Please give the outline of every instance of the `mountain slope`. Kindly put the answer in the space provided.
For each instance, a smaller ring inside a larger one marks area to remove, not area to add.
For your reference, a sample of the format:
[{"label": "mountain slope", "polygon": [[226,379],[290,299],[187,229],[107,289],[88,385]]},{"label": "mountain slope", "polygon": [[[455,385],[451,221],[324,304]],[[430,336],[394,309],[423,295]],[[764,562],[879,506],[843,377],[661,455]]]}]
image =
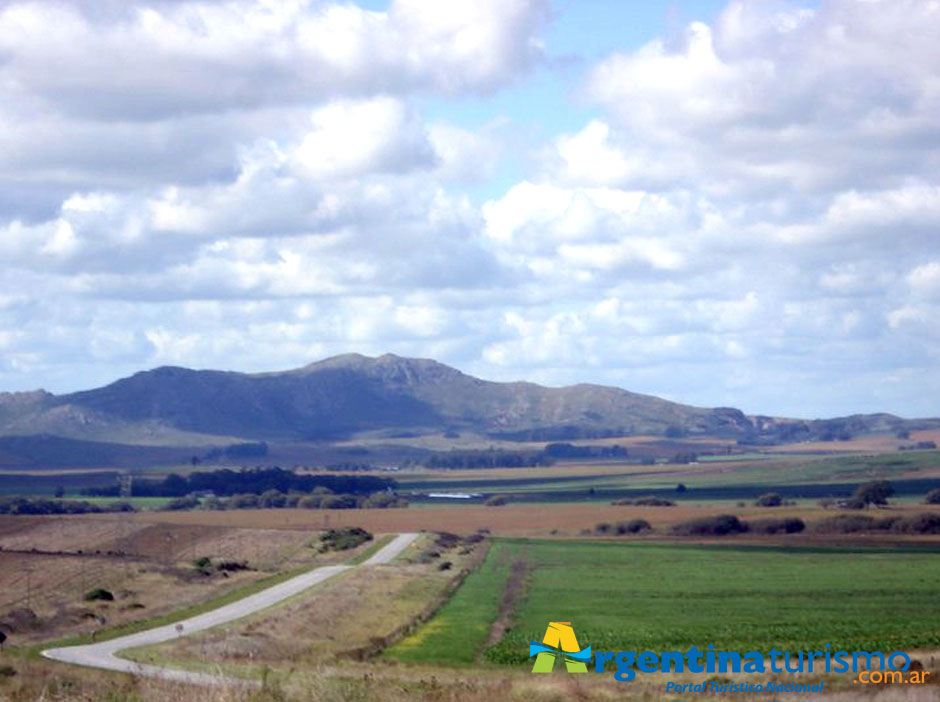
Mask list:
[{"label": "mountain slope", "polygon": [[0,394],[0,435],[47,434],[85,440],[146,444],[198,445],[231,440],[304,441],[340,438],[363,432],[411,432],[470,431],[510,439],[558,440],[595,436],[640,434],[747,437],[764,435],[799,440],[818,436],[822,430],[862,432],[874,427],[883,432],[905,425],[907,421],[885,414],[811,422],[747,416],[733,408],[697,408],[611,387],[584,384],[552,389],[527,382],[499,383],[479,379],[432,360],[403,358],[389,354],[375,358],[348,353],[285,372],[255,374],[163,367],[135,374],[101,388],[59,396],[43,393]]}]

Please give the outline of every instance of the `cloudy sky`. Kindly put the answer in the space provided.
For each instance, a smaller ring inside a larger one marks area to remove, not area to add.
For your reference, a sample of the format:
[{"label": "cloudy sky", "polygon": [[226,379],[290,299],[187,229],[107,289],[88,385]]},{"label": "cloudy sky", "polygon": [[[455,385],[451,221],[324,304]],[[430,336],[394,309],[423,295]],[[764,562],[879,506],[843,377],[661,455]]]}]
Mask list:
[{"label": "cloudy sky", "polygon": [[401,0],[356,4],[308,1],[64,0],[49,2],[4,1],[0,13],[0,389],[67,391],[95,386],[140,369],[167,364],[252,371],[286,369],[344,351],[432,357],[486,378],[563,384],[596,381],[699,405],[734,405],[747,411],[810,417],[883,410],[910,416],[940,416],[940,2],[926,0],[607,2],[600,0]]}]

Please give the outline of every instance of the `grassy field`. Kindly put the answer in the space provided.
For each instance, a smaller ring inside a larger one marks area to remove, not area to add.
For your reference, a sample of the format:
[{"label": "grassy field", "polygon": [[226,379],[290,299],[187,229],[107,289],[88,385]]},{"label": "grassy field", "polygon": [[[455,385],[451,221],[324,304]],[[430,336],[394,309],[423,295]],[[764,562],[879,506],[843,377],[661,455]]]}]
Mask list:
[{"label": "grassy field", "polygon": [[[525,664],[529,640],[541,640],[548,621],[572,621],[582,646],[590,645],[596,650],[686,650],[693,645],[728,650],[818,650],[827,643],[849,650],[896,650],[940,647],[940,549],[790,548],[722,546],[698,546],[508,540],[495,543],[482,567],[469,578],[448,605],[422,629],[385,654],[402,661],[462,665],[480,658],[494,663]],[[497,618],[510,563],[521,559],[527,565],[527,587],[512,613],[510,628],[496,645],[484,650],[489,625]]]}]

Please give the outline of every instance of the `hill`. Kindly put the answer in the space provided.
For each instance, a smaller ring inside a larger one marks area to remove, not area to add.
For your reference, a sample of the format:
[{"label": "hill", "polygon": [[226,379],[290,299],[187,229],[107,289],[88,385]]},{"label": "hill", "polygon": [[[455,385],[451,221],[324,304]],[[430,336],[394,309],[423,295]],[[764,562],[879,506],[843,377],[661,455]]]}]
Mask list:
[{"label": "hill", "polygon": [[[290,442],[330,441],[365,435],[374,437],[449,432],[470,432],[499,439],[554,441],[593,437],[651,434],[678,437],[722,436],[755,443],[839,438],[843,436],[938,426],[937,420],[914,421],[883,414],[811,421],[747,416],[738,409],[693,407],[613,387],[583,384],[554,389],[527,382],[500,383],[479,379],[433,360],[404,358],[389,354],[374,358],[348,353],[290,371],[256,374],[168,367],[140,372],[100,388],[58,396],[45,392],[0,394],[0,437],[46,435],[96,443],[94,453],[107,452],[100,444],[189,447],[226,445],[245,441]],[[29,442],[11,445],[8,439],[0,450],[23,449]]]}]

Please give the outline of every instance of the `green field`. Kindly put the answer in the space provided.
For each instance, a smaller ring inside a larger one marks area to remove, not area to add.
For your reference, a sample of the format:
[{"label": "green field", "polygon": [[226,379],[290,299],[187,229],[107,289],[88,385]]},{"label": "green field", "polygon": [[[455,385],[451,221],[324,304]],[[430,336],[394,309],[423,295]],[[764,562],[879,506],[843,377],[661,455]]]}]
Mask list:
[{"label": "green field", "polygon": [[[414,635],[388,650],[385,655],[402,661],[461,665],[482,658],[494,664],[522,664],[528,660],[527,643],[541,638],[549,621],[571,621],[582,646],[591,645],[594,650],[683,650],[714,644],[718,650],[819,650],[827,643],[844,650],[895,650],[940,646],[940,549],[726,547],[511,540],[496,541],[486,560],[439,613]],[[511,628],[496,645],[484,651],[490,625],[496,618],[511,564],[522,558],[528,567],[527,590],[514,609]]]}]

